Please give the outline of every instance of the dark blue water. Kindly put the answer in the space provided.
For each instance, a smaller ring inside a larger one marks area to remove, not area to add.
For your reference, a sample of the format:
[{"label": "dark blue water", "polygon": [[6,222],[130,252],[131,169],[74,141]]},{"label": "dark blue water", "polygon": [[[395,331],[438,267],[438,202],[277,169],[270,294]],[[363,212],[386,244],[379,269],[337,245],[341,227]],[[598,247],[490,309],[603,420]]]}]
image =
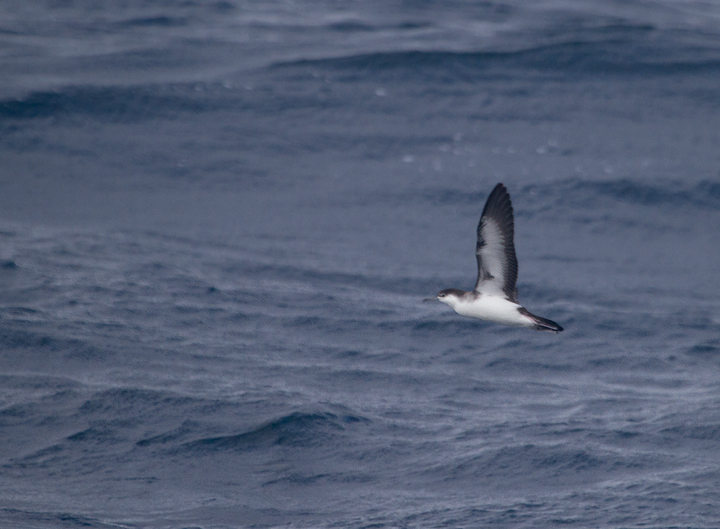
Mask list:
[{"label": "dark blue water", "polygon": [[[9,528],[482,527],[719,527],[720,505],[720,4],[688,1],[472,2],[308,2],[7,0],[0,7],[0,526]],[[529,310],[562,324],[566,332],[552,335],[462,318],[443,305],[420,302],[445,287],[470,288],[475,281],[474,232],[487,194],[500,180],[509,190],[515,207],[520,300]]]}]

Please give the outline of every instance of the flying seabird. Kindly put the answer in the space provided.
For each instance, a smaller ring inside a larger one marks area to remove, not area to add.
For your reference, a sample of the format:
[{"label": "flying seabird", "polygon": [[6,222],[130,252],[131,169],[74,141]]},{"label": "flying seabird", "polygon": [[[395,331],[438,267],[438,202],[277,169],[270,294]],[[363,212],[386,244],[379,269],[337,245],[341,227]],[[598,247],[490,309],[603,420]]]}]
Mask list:
[{"label": "flying seabird", "polygon": [[445,289],[438,293],[436,297],[425,299],[429,301],[438,300],[449,305],[460,315],[487,320],[507,325],[524,327],[545,331],[561,332],[563,328],[555,322],[532,314],[518,303],[517,298],[518,294],[516,286],[518,266],[514,245],[514,224],[512,204],[507,190],[502,183],[498,183],[489,196],[482,213],[477,230],[476,256],[478,267],[478,275],[476,285],[472,291],[465,291],[457,289]]}]

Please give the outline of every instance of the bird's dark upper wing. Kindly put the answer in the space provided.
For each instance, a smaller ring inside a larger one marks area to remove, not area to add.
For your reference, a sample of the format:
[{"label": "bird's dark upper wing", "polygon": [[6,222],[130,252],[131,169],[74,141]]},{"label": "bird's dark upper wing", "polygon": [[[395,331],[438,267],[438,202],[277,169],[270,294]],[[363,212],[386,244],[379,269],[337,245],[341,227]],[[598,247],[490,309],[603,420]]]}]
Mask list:
[{"label": "bird's dark upper wing", "polygon": [[483,293],[498,295],[503,295],[512,301],[517,303],[517,293],[516,286],[518,267],[514,244],[514,223],[512,206],[508,192],[504,185],[499,182],[493,190],[487,200],[477,230],[477,239],[476,254],[478,266],[478,278],[474,290]]}]

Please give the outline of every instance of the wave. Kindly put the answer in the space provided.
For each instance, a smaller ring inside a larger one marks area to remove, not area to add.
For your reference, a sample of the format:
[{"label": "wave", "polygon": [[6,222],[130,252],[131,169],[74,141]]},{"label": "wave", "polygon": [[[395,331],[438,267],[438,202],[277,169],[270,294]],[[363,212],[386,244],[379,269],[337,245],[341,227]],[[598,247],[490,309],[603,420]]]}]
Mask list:
[{"label": "wave", "polygon": [[[33,92],[23,97],[0,100],[0,118],[25,119],[72,115],[89,115],[101,120],[129,122],[181,112],[197,113],[227,109],[275,112],[299,106],[325,108],[332,102],[291,93],[269,98],[286,82],[316,82],[317,69],[331,72],[334,83],[383,78],[383,82],[397,81],[429,84],[426,89],[432,91],[432,85],[474,82],[540,73],[571,75],[573,80],[610,75],[646,76],[670,76],[676,74],[708,74],[720,71],[720,37],[710,33],[698,35],[678,30],[661,30],[645,24],[632,25],[609,25],[589,30],[570,27],[559,30],[561,35],[551,37],[528,37],[512,49],[442,49],[446,45],[431,43],[426,50],[420,43],[409,46],[400,35],[383,50],[373,50],[374,46],[344,48],[340,53],[333,43],[290,59],[268,60],[261,66],[237,68],[243,83],[269,73],[283,78],[272,80],[272,86],[257,93],[227,89],[234,86],[207,79],[194,83],[166,82],[156,76],[146,78],[146,83],[107,85],[103,78],[96,84],[74,84],[52,90]],[[127,51],[104,57],[104,61],[142,60],[145,55],[154,55],[158,50],[149,49],[144,51]],[[128,24],[172,26],[183,21],[161,16],[131,20]]]},{"label": "wave", "polygon": [[[705,179],[692,183],[675,180],[665,180],[659,179],[652,182],[641,182],[626,178],[596,180],[572,178],[541,184],[529,184],[512,191],[513,197],[518,197],[515,205],[522,204],[521,210],[530,211],[544,210],[554,207],[586,209],[602,209],[608,207],[607,201],[630,204],[654,208],[683,208],[687,207],[720,210],[720,183]],[[374,203],[381,202],[404,203],[412,202],[431,203],[437,205],[482,205],[487,197],[487,191],[469,191],[444,187],[426,187],[422,190],[391,194],[371,194],[368,200]]]},{"label": "wave", "polygon": [[451,480],[456,483],[467,480],[474,483],[501,478],[509,488],[522,487],[528,480],[541,482],[548,486],[565,486],[569,482],[605,481],[613,476],[631,471],[637,473],[657,471],[668,463],[660,457],[652,457],[642,453],[636,454],[630,451],[616,450],[603,450],[590,447],[574,447],[562,444],[545,446],[536,444],[525,444],[487,450],[477,455],[468,456],[427,469],[418,471],[420,476],[429,479]]},{"label": "wave", "polygon": [[[626,203],[650,207],[672,207],[681,208],[689,206],[720,210],[720,183],[707,180],[702,180],[694,184],[688,184],[678,181],[639,182],[624,178],[606,181],[572,179],[552,185],[552,192],[558,194],[558,203],[569,202],[575,205],[587,206],[598,203],[598,198],[607,198],[617,202]],[[522,190],[526,192],[535,190],[535,186],[528,186]]]},{"label": "wave", "polygon": [[117,529],[121,526],[115,523],[109,523],[95,517],[73,513],[67,510],[56,511],[46,510],[30,510],[14,508],[0,508],[0,519],[6,527],[85,527],[99,529]]},{"label": "wave", "polygon": [[204,98],[193,94],[191,85],[148,85],[131,87],[115,86],[106,87],[98,86],[72,86],[53,91],[37,92],[20,99],[8,99],[0,101],[0,118],[17,119],[27,119],[76,115],[89,115],[96,119],[117,122],[131,122],[166,115],[173,112],[199,112],[212,110],[225,106],[220,97]]},{"label": "wave", "polygon": [[[33,357],[52,358],[60,354],[66,359],[83,360],[97,360],[106,359],[114,354],[114,353],[77,338],[56,336],[48,332],[17,329],[11,329],[7,326],[0,330],[0,349],[5,350],[20,349],[31,350]],[[24,307],[11,308],[7,310],[10,314],[27,313],[34,314],[40,312],[33,309]]]},{"label": "wave", "polygon": [[98,393],[83,403],[78,410],[81,415],[104,414],[109,412],[126,413],[136,415],[145,414],[159,408],[174,407],[183,407],[195,401],[190,398],[176,395],[166,392],[133,388],[113,388]]},{"label": "wave", "polygon": [[343,431],[348,424],[369,421],[364,418],[351,415],[339,416],[330,412],[320,413],[307,413],[295,412],[279,418],[249,431],[238,434],[205,438],[189,442],[182,445],[181,450],[210,452],[223,451],[242,451],[273,447],[278,445],[295,447],[325,444],[330,440],[334,441],[338,434]]},{"label": "wave", "polygon": [[112,25],[118,29],[124,29],[138,27],[157,27],[164,28],[189,26],[190,20],[186,17],[166,16],[160,15],[158,16],[153,16],[133,18],[116,22]]},{"label": "wave", "polygon": [[508,73],[512,70],[562,73],[607,74],[671,75],[679,73],[704,73],[720,71],[720,43],[713,35],[703,46],[689,40],[683,33],[658,35],[651,27],[625,28],[623,35],[607,30],[599,33],[584,33],[582,38],[575,36],[563,42],[535,45],[513,50],[466,50],[462,51],[430,49],[398,50],[351,54],[345,56],[315,59],[300,58],[295,60],[278,62],[273,67],[306,66],[339,72],[387,73],[394,72],[414,77],[428,76],[448,80],[470,80],[490,74]]}]

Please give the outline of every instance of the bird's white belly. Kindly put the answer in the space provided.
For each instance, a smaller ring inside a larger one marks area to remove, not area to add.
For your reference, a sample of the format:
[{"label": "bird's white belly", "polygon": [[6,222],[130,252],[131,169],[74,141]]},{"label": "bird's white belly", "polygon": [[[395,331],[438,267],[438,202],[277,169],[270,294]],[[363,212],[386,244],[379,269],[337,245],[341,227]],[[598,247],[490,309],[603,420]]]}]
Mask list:
[{"label": "bird's white belly", "polygon": [[462,301],[453,307],[458,314],[469,317],[487,320],[507,325],[527,327],[534,327],[534,322],[529,318],[519,313],[518,310],[521,306],[501,297],[485,295],[470,301]]}]

